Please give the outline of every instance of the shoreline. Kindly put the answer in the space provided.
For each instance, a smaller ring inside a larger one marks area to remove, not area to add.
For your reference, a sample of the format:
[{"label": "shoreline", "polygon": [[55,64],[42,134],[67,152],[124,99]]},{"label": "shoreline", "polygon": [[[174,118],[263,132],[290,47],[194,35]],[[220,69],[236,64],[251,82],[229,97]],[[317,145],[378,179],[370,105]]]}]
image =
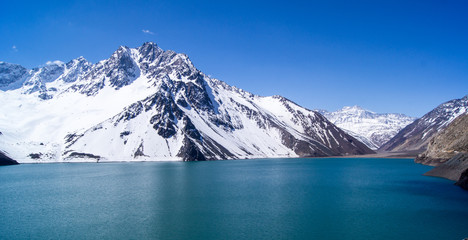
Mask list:
[{"label": "shoreline", "polygon": [[410,159],[414,159],[422,152],[418,151],[405,151],[403,152],[378,152],[373,154],[355,155],[334,156],[320,157],[312,157],[315,158],[397,158]]},{"label": "shoreline", "polygon": [[[291,159],[303,158],[314,159],[337,158],[376,158],[389,159],[393,158],[406,159],[412,159],[416,158],[417,154],[409,152],[384,152],[386,153],[381,153],[358,155],[331,156],[315,157],[288,157],[266,158],[253,158],[245,159],[246,158],[233,159],[205,160],[208,161],[215,161],[244,160],[267,159],[276,159],[280,158]],[[122,161],[53,161],[47,162],[49,161],[35,162],[25,162],[23,163],[19,162],[19,164],[39,164],[62,163],[110,163],[133,162],[185,162],[181,160],[124,160]],[[197,162],[196,160],[192,162]]]}]

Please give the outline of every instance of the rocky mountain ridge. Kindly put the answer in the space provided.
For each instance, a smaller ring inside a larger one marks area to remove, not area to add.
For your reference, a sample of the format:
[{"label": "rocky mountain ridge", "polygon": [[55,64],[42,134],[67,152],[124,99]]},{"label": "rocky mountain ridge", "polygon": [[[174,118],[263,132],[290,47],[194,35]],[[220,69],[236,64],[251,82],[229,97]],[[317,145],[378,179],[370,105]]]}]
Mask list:
[{"label": "rocky mountain ridge", "polygon": [[209,77],[198,70],[186,55],[163,50],[153,43],[146,43],[137,48],[121,47],[108,58],[93,65],[81,57],[65,64],[61,62],[52,62],[41,68],[28,70],[18,65],[0,63],[0,101],[8,103],[0,107],[0,127],[4,134],[0,139],[0,148],[21,162],[84,161],[210,160],[221,159],[325,156],[372,153],[366,146],[334,125],[318,113],[301,107],[281,96],[261,97],[229,85],[219,80]]},{"label": "rocky mountain ridge", "polygon": [[455,119],[468,111],[468,95],[460,99],[455,99],[442,104],[407,126],[386,143],[379,148],[379,151],[388,151],[392,152],[403,151],[415,151],[421,153],[425,151],[432,137],[444,129]]}]

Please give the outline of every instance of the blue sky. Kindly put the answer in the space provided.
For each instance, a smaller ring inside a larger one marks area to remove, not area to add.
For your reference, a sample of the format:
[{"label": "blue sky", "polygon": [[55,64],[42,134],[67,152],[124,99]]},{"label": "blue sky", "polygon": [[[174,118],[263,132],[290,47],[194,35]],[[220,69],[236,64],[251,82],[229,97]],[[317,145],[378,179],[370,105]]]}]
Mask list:
[{"label": "blue sky", "polygon": [[200,70],[223,81],[259,95],[282,95],[307,108],[336,110],[346,105],[358,105],[376,112],[397,112],[419,117],[441,103],[468,94],[468,1],[234,1],[81,1],[3,1],[0,10],[0,61],[16,63],[29,68],[39,66],[50,60],[61,60],[66,62],[81,55],[93,63],[109,57],[120,45],[137,47],[147,41],[156,42],[161,48],[186,53]]}]

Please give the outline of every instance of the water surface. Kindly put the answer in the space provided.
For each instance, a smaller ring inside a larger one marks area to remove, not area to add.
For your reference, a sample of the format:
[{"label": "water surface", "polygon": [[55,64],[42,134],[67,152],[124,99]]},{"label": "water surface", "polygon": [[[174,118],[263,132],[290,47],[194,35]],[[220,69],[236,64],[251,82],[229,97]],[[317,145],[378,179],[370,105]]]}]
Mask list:
[{"label": "water surface", "polygon": [[58,164],[27,164],[16,166],[0,167],[0,239],[6,239],[461,239],[468,236],[468,193],[447,180],[422,176],[430,167],[415,164],[409,159],[358,159],[330,158],[326,159],[282,159],[197,162],[92,163]]}]

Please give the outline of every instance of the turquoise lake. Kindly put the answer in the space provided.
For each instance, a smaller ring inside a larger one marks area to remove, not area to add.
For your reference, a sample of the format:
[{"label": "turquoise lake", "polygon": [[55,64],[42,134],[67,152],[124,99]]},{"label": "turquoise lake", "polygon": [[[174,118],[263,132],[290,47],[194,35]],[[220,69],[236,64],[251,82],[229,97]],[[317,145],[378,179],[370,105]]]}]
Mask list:
[{"label": "turquoise lake", "polygon": [[322,158],[318,159],[278,159],[199,162],[76,163],[72,164],[28,164],[0,167],[0,239],[438,239],[453,239],[460,240],[468,236],[468,193],[447,180],[423,176],[431,167],[414,164],[411,159]]}]

